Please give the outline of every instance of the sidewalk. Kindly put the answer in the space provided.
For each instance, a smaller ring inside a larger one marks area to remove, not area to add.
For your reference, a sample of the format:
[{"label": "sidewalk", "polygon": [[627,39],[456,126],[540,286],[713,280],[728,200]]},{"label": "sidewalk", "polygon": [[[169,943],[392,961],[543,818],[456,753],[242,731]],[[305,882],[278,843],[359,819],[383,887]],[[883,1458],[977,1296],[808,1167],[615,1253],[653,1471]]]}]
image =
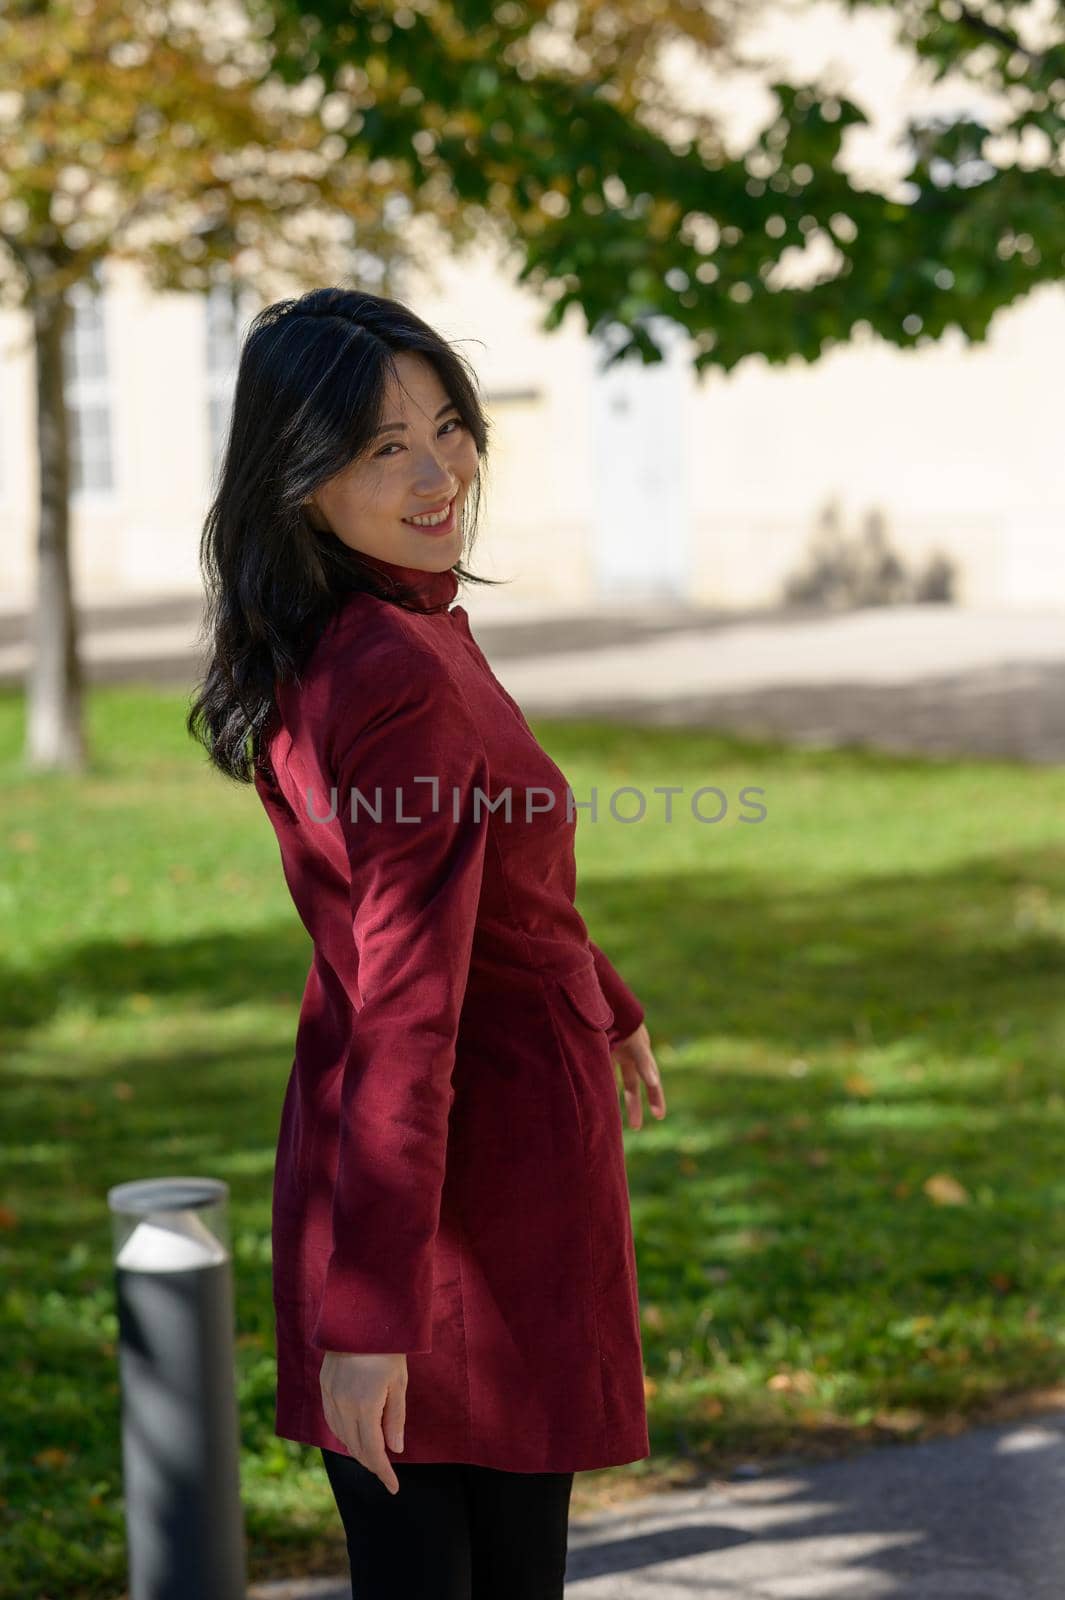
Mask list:
[{"label": "sidewalk", "polygon": [[913,605],[831,614],[793,611],[687,621],[668,630],[632,627],[627,637],[577,645],[574,640],[532,657],[517,655],[506,636],[493,637],[496,659],[482,638],[482,645],[505,685],[529,716],[588,715],[626,721],[713,728],[816,745],[859,744],[943,756],[964,753],[1053,763],[1065,761],[1065,615],[1048,612],[984,612],[939,605]]},{"label": "sidewalk", "polygon": [[[566,1591],[575,1600],[799,1600],[1060,1600],[1065,1570],[1065,1408],[913,1445],[884,1445],[838,1461],[811,1463],[783,1461],[763,1473],[628,1502],[623,1509],[571,1520]],[[249,1600],[352,1600],[347,1579],[263,1584],[249,1589]]]},{"label": "sidewalk", "polygon": [[[586,716],[664,725],[687,725],[824,745],[855,743],[942,756],[965,753],[1051,763],[1065,761],[1065,613],[1052,611],[987,611],[937,604],[871,608],[841,614],[801,608],[739,612],[657,606],[562,612],[524,605],[514,597],[472,589],[457,601],[467,608],[472,630],[498,677],[529,717]],[[89,682],[140,681],[190,689],[198,673],[199,597],[191,596],[81,609],[81,655]],[[21,683],[28,659],[25,618],[10,610],[0,615],[0,684]]]}]

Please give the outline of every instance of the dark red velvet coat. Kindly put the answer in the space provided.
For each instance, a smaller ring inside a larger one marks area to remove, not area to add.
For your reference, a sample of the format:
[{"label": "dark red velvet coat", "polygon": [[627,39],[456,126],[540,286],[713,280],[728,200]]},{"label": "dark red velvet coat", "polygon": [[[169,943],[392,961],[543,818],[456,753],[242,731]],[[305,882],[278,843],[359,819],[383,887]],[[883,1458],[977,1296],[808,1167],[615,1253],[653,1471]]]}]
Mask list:
[{"label": "dark red velvet coat", "polygon": [[575,905],[574,815],[568,815],[567,784],[474,642],[453,571],[430,573],[377,560],[377,570],[418,585],[417,612],[370,595],[352,595],[327,625],[297,683],[279,684],[277,712],[263,741],[273,772],[257,771],[256,786],[277,834],[285,878],[313,946],[280,1124],[273,1197],[273,1275],[278,1361],[276,1431],[282,1437],[347,1453],[324,1419],[318,1378],[323,1351],[407,1353],[405,1449],[395,1461],[468,1463],[525,1472],[584,1470],[631,1462],[649,1455],[636,1273],[614,1045],[643,1021],[642,1006],[589,936]]}]

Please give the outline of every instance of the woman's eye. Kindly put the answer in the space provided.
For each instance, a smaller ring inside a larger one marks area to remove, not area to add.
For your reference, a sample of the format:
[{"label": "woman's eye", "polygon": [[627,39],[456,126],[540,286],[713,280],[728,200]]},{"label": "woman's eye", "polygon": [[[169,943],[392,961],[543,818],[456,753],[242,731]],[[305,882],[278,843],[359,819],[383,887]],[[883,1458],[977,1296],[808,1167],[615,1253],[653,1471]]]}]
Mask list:
[{"label": "woman's eye", "polygon": [[[453,427],[462,428],[463,426],[461,419],[455,418],[444,424],[440,432],[445,428]],[[385,456],[387,451],[393,448],[403,448],[399,445],[394,443],[385,447],[381,450],[377,452],[377,456]]]}]

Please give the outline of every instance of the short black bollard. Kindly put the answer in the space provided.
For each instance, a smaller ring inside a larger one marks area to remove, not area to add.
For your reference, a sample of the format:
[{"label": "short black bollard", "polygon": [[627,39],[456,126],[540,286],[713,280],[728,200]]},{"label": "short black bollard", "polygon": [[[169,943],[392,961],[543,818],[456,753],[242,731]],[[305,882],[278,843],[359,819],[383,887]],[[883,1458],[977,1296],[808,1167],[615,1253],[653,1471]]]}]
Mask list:
[{"label": "short black bollard", "polygon": [[234,1298],[225,1181],[195,1177],[175,1177],[122,1183],[107,1190],[113,1225],[122,1408],[122,1447],[130,1600],[244,1600],[246,1585],[244,1534],[239,1485],[239,1433],[234,1374]]}]

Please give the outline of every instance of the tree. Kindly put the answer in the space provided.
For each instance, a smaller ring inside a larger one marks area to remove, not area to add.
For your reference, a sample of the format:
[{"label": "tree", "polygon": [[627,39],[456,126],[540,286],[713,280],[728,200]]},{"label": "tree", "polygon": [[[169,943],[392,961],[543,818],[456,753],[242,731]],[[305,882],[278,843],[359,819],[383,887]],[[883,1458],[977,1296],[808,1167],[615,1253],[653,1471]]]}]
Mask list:
[{"label": "tree", "polygon": [[106,256],[138,262],[153,288],[205,292],[212,283],[287,274],[304,282],[329,281],[359,260],[393,264],[413,255],[394,226],[391,189],[383,173],[345,154],[297,93],[269,81],[269,53],[247,28],[226,35],[219,14],[202,13],[196,25],[141,0],[18,0],[0,5],[0,302],[27,310],[36,367],[38,462],[37,592],[27,690],[27,764],[32,768],[81,769],[86,759],[69,547],[69,423],[64,390],[63,343],[71,318],[71,292]]},{"label": "tree", "polygon": [[[858,185],[841,162],[847,130],[870,119],[838,84],[792,83],[768,75],[778,111],[745,151],[729,151],[719,118],[671,105],[660,64],[665,44],[682,44],[689,60],[727,72],[744,61],[743,29],[768,9],[761,0],[495,0],[378,1],[352,9],[348,0],[269,0],[278,71],[295,81],[313,71],[352,109],[337,129],[353,148],[400,163],[419,202],[438,186],[480,209],[521,252],[520,275],[550,302],[543,328],[555,328],[571,304],[580,307],[589,329],[613,328],[613,360],[661,358],[647,325],[662,315],[689,330],[696,371],[730,370],[748,355],[809,361],[864,328],[901,347],[928,343],[954,324],[972,341],[985,338],[993,312],[1063,272],[1065,220],[1059,197],[1065,105],[1065,5],[1001,0],[982,14],[958,0],[872,0],[896,17],[898,39],[941,73],[997,98],[1002,113],[992,128],[964,110],[952,118],[914,118],[906,130],[910,166],[891,196]],[[870,0],[842,0],[841,16]]]},{"label": "tree", "polygon": [[[31,314],[38,366],[41,587],[29,698],[29,753],[33,764],[76,764],[83,758],[68,561],[67,429],[59,362],[69,286],[106,255],[140,261],[153,287],[197,290],[245,275],[261,287],[279,257],[290,282],[308,284],[420,260],[410,219],[432,221],[455,252],[490,230],[517,254],[518,277],[544,296],[548,332],[576,305],[593,332],[611,332],[609,361],[662,359],[651,329],[663,316],[691,333],[695,371],[729,370],[749,355],[810,361],[863,328],[901,346],[927,343],[953,324],[973,340],[985,337],[993,311],[1062,273],[1065,224],[1057,201],[1065,84],[1062,6],[1001,0],[982,14],[956,0],[906,0],[889,8],[915,54],[998,96],[1003,116],[994,130],[968,113],[909,126],[910,168],[891,195],[859,186],[843,163],[846,130],[869,119],[840,86],[770,81],[778,111],[745,150],[733,150],[716,115],[677,107],[662,64],[666,44],[725,71],[742,61],[742,28],[767,5],[760,0],[394,0],[244,0],[244,10],[201,0],[194,25],[140,0],[0,0],[0,241],[16,271],[1,282]],[[1035,140],[1043,152],[1021,162],[1017,145]],[[1031,33],[1030,13],[1041,9],[1040,38]]]}]

